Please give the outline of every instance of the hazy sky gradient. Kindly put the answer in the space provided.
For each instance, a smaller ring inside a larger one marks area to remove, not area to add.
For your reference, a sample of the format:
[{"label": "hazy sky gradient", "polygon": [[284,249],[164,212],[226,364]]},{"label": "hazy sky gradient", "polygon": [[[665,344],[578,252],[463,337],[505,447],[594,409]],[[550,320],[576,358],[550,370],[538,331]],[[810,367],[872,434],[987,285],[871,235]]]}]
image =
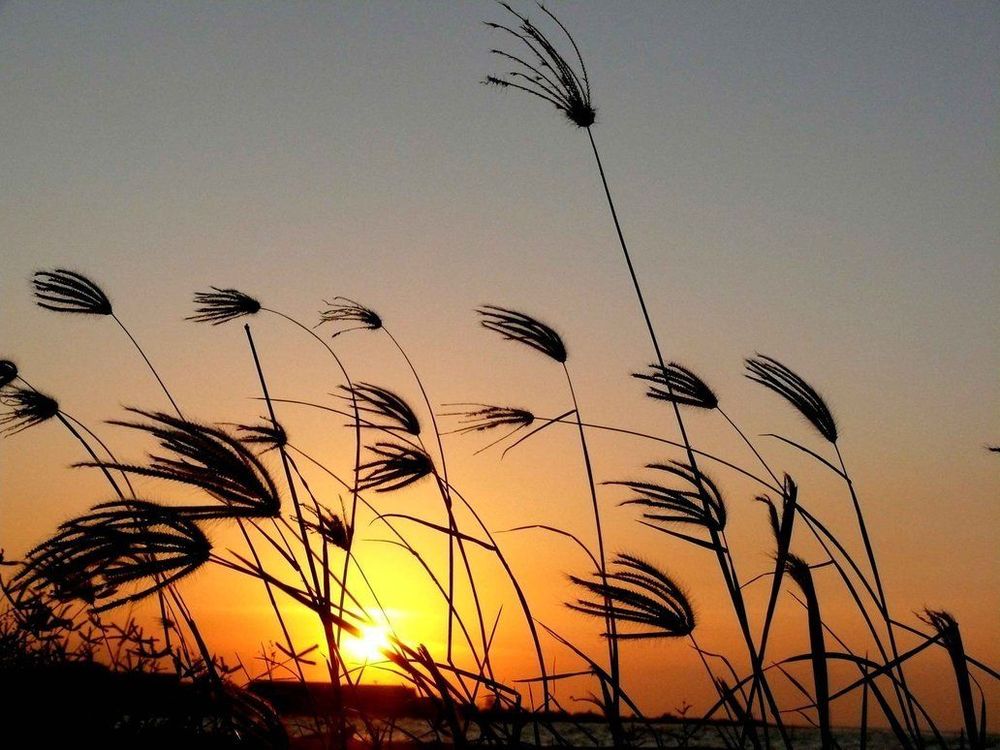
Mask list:
[{"label": "hazy sky gradient", "polygon": [[[506,18],[493,3],[129,3],[8,3],[0,5],[0,217],[4,259],[0,288],[0,355],[15,359],[28,379],[92,425],[120,415],[120,405],[166,406],[148,374],[110,321],[61,317],[33,307],[28,281],[33,270],[67,265],[98,279],[187,409],[207,420],[246,420],[258,413],[254,378],[238,326],[210,329],[183,322],[193,291],[232,285],[312,324],[324,300],[343,293],[376,308],[413,355],[436,401],[514,402],[552,416],[568,408],[558,370],[477,328],[472,309],[486,301],[523,309],[555,325],[564,334],[588,419],[670,433],[670,414],[648,405],[628,375],[652,359],[584,134],[542,102],[479,85],[486,73],[503,71],[487,50],[506,41],[479,22]],[[1000,441],[997,108],[1000,11],[995,3],[558,3],[551,6],[574,33],[590,71],[599,118],[594,130],[666,355],[701,372],[749,431],[813,437],[785,405],[741,377],[742,358],[758,350],[785,360],[822,389],[838,416],[846,459],[857,477],[893,604],[901,615],[926,605],[954,610],[971,651],[997,664],[999,459],[983,447]],[[475,440],[449,441],[453,465],[494,527],[572,517],[590,534],[577,448],[568,431],[497,465],[495,453],[471,458]],[[0,443],[1,540],[15,554],[104,495],[99,479],[59,468],[81,458],[52,424]],[[338,382],[323,352],[274,319],[254,323],[278,393],[322,399]],[[711,648],[718,575],[696,554],[634,531],[634,511],[613,509],[619,495],[607,493],[615,549],[640,545],[684,580],[700,606]],[[569,549],[509,538],[547,618],[572,632],[593,633],[597,626],[562,610]],[[655,658],[684,678],[665,698],[650,687],[635,691],[658,712],[710,691],[685,645],[635,646],[628,677],[642,682],[640,661]],[[734,484],[730,500],[744,576],[766,568],[770,541],[752,487]],[[337,345],[363,378],[419,396],[386,342],[346,336]],[[794,455],[764,442],[775,462],[787,461],[816,504],[848,534],[853,530],[844,493]],[[624,479],[664,455],[648,445],[597,438],[599,479]],[[701,439],[751,465],[717,420],[693,419]],[[299,413],[304,444],[339,447],[328,423]],[[232,628],[225,606],[206,603],[204,616]],[[511,613],[509,649],[527,647]],[[789,605],[788,642],[804,631]],[[213,592],[212,571],[190,585]]]}]

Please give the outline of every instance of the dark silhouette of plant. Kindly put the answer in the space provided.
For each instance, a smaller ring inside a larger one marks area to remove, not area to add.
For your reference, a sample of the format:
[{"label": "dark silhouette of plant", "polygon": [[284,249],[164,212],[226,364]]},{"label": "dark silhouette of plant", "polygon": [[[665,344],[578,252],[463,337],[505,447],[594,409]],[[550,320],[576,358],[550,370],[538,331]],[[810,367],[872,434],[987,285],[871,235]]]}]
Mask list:
[{"label": "dark silhouette of plant", "polygon": [[144,422],[110,421],[113,424],[148,433],[157,440],[166,455],[151,454],[146,465],[105,462],[87,464],[173,481],[200,488],[221,502],[222,506],[194,506],[184,509],[189,516],[203,518],[242,517],[271,517],[279,514],[281,502],[273,479],[258,458],[238,439],[217,428],[192,422],[158,412],[148,412],[134,408],[128,410],[148,420]]},{"label": "dark silhouette of plant", "polygon": [[836,745],[831,729],[830,716],[830,695],[823,621],[810,567],[802,558],[788,553],[784,569],[802,591],[806,603],[810,644],[810,649],[815,689],[815,701],[823,750],[832,750]]},{"label": "dark silhouette of plant", "polygon": [[34,274],[33,281],[36,301],[39,306],[54,311],[109,316],[113,314],[112,306],[109,299],[97,284],[79,273],[63,269],[56,269],[52,271],[39,271]]},{"label": "dark silhouette of plant", "polygon": [[[50,583],[61,596],[83,599],[99,611],[140,599],[194,571],[208,560],[211,547],[205,534],[179,509],[138,500],[98,504],[87,514],[63,523],[57,534],[28,552],[22,569],[14,578],[15,583],[24,586],[35,586],[41,583]],[[133,593],[120,593],[121,587],[138,584],[141,589]]]},{"label": "dark silhouette of plant", "polygon": [[[955,675],[965,727],[965,732],[971,748],[975,750],[987,747],[985,726],[981,726],[977,719],[967,658],[958,622],[951,614],[945,611],[925,609],[923,615],[918,615],[923,621],[934,628],[950,657]],[[985,725],[985,705],[981,709],[981,719]]]},{"label": "dark silhouette of plant", "polygon": [[465,434],[475,432],[480,432],[505,427],[512,427],[516,428],[509,435],[516,431],[529,426],[534,422],[535,416],[528,410],[515,407],[498,406],[483,404],[452,404],[448,406],[475,406],[480,408],[470,410],[443,413],[442,416],[451,416],[460,417],[459,422],[460,426],[451,433]]},{"label": "dark silhouette of plant", "polygon": [[13,435],[57,416],[59,412],[59,406],[57,401],[51,397],[32,389],[13,387],[6,387],[0,394],[0,403],[6,410],[0,414],[0,432],[6,436]]},{"label": "dark silhouette of plant", "polygon": [[616,569],[607,574],[608,583],[573,576],[569,577],[572,582],[594,595],[600,597],[600,601],[581,599],[567,605],[572,609],[595,616],[643,625],[652,629],[634,633],[617,633],[614,637],[621,640],[688,636],[695,628],[695,616],[685,593],[665,572],[636,556],[621,553],[614,561]]},{"label": "dark silhouette of plant", "polygon": [[377,442],[368,449],[378,457],[361,465],[361,472],[368,472],[362,476],[358,487],[363,490],[373,489],[377,492],[386,492],[399,489],[415,482],[424,477],[434,473],[433,463],[428,455],[422,450],[409,446],[383,442]]},{"label": "dark silhouette of plant", "polygon": [[779,394],[795,407],[816,429],[829,442],[836,443],[838,436],[836,424],[830,411],[825,402],[815,389],[789,368],[774,358],[759,354],[746,360],[748,378],[761,384]]},{"label": "dark silhouette of plant", "polygon": [[596,111],[591,102],[590,84],[585,65],[573,38],[559,20],[543,6],[539,6],[563,31],[574,50],[580,70],[576,71],[574,67],[538,27],[533,24],[528,18],[517,13],[507,3],[500,3],[520,22],[516,29],[498,23],[486,22],[486,26],[510,34],[527,48],[531,62],[524,60],[520,55],[493,48],[490,53],[515,64],[515,69],[501,76],[488,75],[485,84],[525,91],[552,104],[572,122],[582,128],[589,128],[595,121]]},{"label": "dark silhouette of plant", "polygon": [[[603,528],[591,456],[573,381],[567,363],[567,351],[561,337],[549,326],[526,314],[494,305],[484,305],[476,311],[482,316],[481,323],[487,329],[498,333],[505,339],[519,342],[561,364],[573,409],[566,413],[573,415],[577,427],[594,518],[597,543],[598,573],[603,584],[607,585],[607,562]],[[609,634],[608,649],[610,680],[606,693],[607,701],[604,707],[616,747],[622,743],[624,730],[620,718],[621,691],[617,631],[614,611],[610,602],[606,602],[605,611],[607,615],[606,626]]]},{"label": "dark silhouette of plant", "polygon": [[411,435],[418,436],[421,430],[419,419],[405,400],[397,394],[388,389],[367,383],[356,383],[351,387],[343,386],[340,391],[348,401],[356,401],[358,410],[362,413],[381,417],[387,424],[381,423],[361,426],[369,426],[388,431],[402,431]]},{"label": "dark silhouette of plant", "polygon": [[[676,461],[668,464],[650,464],[646,467],[681,479],[691,487],[687,489],[677,489],[651,482],[629,481],[611,481],[604,484],[625,487],[635,492],[636,496],[621,502],[620,505],[637,505],[650,509],[643,512],[643,517],[658,524],[680,523],[701,526],[720,532],[725,528],[727,515],[724,500],[716,484],[707,475],[701,474],[701,488],[690,466]],[[707,497],[703,497],[703,491],[707,491]]]},{"label": "dark silhouette of plant", "polygon": [[[515,55],[500,53],[502,57],[513,59],[520,67],[515,75],[505,79],[495,77],[487,82],[506,87],[519,88],[549,101],[566,114],[580,127],[586,130],[604,190],[617,236],[655,356],[655,363],[665,374],[668,370],[624,235],[593,133],[594,116],[589,83],[580,51],[567,30],[551,13],[545,11],[569,38],[581,66],[581,75],[576,75],[555,46],[532,24],[505,5],[520,22],[519,31],[500,27],[527,45],[532,55],[532,63],[527,63]],[[789,745],[778,708],[769,688],[763,666],[758,659],[739,579],[732,558],[724,552],[725,545],[713,533],[712,545],[716,548],[717,559],[758,681],[762,683],[769,707],[780,730],[786,749]],[[671,399],[676,421],[687,456],[687,462],[698,478],[700,474],[696,456],[677,402]],[[546,71],[558,71],[554,80],[547,78]],[[671,385],[668,379],[665,383],[669,395]],[[619,745],[623,738],[615,737],[615,744]],[[516,82],[524,79],[525,85]]]},{"label": "dark silhouette of plant", "polygon": [[332,337],[355,330],[377,330],[383,327],[382,320],[374,311],[347,298],[338,296],[332,302],[324,301],[328,308],[320,313],[320,325],[324,323],[356,323],[360,325],[347,327],[335,332]]},{"label": "dark silhouette of plant", "polygon": [[39,271],[34,274],[33,282],[37,304],[43,308],[59,312],[90,314],[111,317],[127,336],[146,364],[177,414],[181,417],[181,412],[161,377],[136,339],[114,312],[108,297],[96,283],[79,273],[62,269],[51,271]]},{"label": "dark silhouette of plant", "polygon": [[652,383],[647,392],[647,396],[654,399],[708,409],[717,409],[719,401],[716,395],[701,379],[688,369],[672,361],[665,368],[655,364],[650,365],[650,373],[634,373],[632,377]]},{"label": "dark silhouette of plant", "polygon": [[476,311],[482,316],[481,324],[486,328],[496,332],[506,339],[519,342],[539,352],[560,363],[565,363],[567,358],[566,349],[561,338],[552,328],[525,314],[493,305],[484,305]]},{"label": "dark silhouette of plant", "polygon": [[5,359],[0,361],[0,388],[8,385],[18,378],[18,369],[15,363]]},{"label": "dark silhouette of plant", "polygon": [[206,322],[217,325],[250,315],[254,315],[261,310],[261,304],[254,298],[236,289],[223,289],[213,286],[211,292],[199,292],[194,294],[194,301],[198,306],[195,313],[185,319],[197,322]]},{"label": "dark silhouette of plant", "polygon": [[254,425],[236,425],[236,430],[241,441],[247,445],[263,446],[262,453],[280,449],[286,446],[288,442],[288,437],[283,427],[279,424],[262,423]]}]

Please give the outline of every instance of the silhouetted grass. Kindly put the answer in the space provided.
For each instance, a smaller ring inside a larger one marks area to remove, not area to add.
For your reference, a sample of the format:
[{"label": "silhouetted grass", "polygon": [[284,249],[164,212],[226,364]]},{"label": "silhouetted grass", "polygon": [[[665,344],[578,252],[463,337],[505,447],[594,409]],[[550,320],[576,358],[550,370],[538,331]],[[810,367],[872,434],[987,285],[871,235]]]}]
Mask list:
[{"label": "silhouetted grass", "polygon": [[[59,675],[88,664],[90,685],[116,685],[121,673],[168,673],[168,688],[142,687],[142,699],[166,695],[164,706],[130,708],[101,729],[109,739],[154,745],[165,737],[176,746],[284,747],[288,738],[269,705],[236,686],[236,670],[214,655],[179,587],[197,569],[238,574],[262,584],[284,640],[264,662],[267,676],[282,670],[301,682],[321,652],[318,644],[296,644],[286,621],[290,608],[308,611],[320,626],[333,707],[313,712],[323,744],[341,750],[359,738],[376,745],[386,736],[372,716],[352,717],[342,691],[357,684],[370,666],[350,667],[341,636],[358,633],[373,618],[362,603],[369,596],[382,610],[382,599],[358,561],[357,544],[373,542],[398,546],[415,560],[447,622],[443,655],[394,634],[380,666],[412,685],[434,708],[427,734],[410,740],[511,747],[542,743],[543,731],[556,744],[569,744],[550,721],[558,681],[588,679],[596,688],[588,699],[600,711],[616,748],[635,742],[625,723],[627,711],[645,721],[619,670],[621,650],[634,640],[688,639],[718,698],[678,741],[685,747],[700,725],[712,723],[727,748],[793,746],[788,713],[817,726],[824,749],[838,746],[831,718],[837,700],[861,693],[861,745],[867,743],[870,704],[878,706],[901,748],[947,745],[935,721],[906,680],[906,665],[933,646],[944,648],[952,664],[966,739],[975,750],[988,746],[985,700],[975,701],[976,678],[1000,679],[997,671],[966,653],[957,621],[947,612],[927,609],[920,618],[933,632],[902,622],[891,611],[858,494],[841,453],[841,432],[820,390],[779,360],[759,354],[746,360],[746,376],[782,397],[817,433],[822,445],[768,433],[845,482],[866,554],[860,563],[812,506],[814,493],[772,462],[720,405],[721,395],[694,371],[664,357],[593,135],[596,118],[589,75],[574,37],[552,13],[541,7],[558,43],[526,16],[503,4],[514,21],[487,24],[514,47],[491,52],[513,70],[486,77],[488,83],[543,99],[586,133],[655,362],[639,378],[656,409],[667,408],[669,436],[585,421],[570,370],[566,344],[555,328],[525,313],[492,304],[477,309],[481,327],[539,353],[561,367],[569,409],[547,419],[528,408],[454,402],[439,416],[413,358],[377,312],[347,297],[332,297],[311,327],[241,291],[221,286],[195,293],[192,322],[216,325],[241,320],[255,371],[267,416],[261,424],[206,424],[187,418],[100,286],[75,270],[37,271],[32,280],[35,299],[47,311],[113,318],[135,346],[177,414],[133,407],[109,424],[155,440],[156,448],[141,460],[121,461],[96,433],[26,381],[13,360],[0,360],[0,432],[7,438],[56,420],[80,443],[89,459],[75,465],[100,469],[117,499],[97,503],[27,550],[0,581],[0,667],[4,673]],[[607,654],[591,655],[575,639],[537,620],[516,572],[535,561],[509,559],[484,515],[450,477],[442,434],[502,433],[477,453],[506,442],[502,455],[559,424],[573,426],[583,460],[574,467],[549,465],[551,472],[584,471],[594,522],[593,541],[552,524],[526,523],[508,531],[539,530],[576,545],[592,569],[565,572],[580,593],[568,609],[603,622]],[[340,379],[329,403],[271,396],[265,371],[298,366],[259,352],[250,326],[276,319],[305,333],[332,357]],[[659,563],[676,543],[709,551],[724,585],[741,643],[702,647],[689,594]],[[493,648],[502,616],[485,617],[501,596],[480,584],[484,564],[500,566],[516,598],[539,671],[514,685],[500,681]],[[422,399],[411,404],[393,388],[353,380],[333,344],[350,331],[387,337],[411,374]],[[726,474],[753,482],[773,534],[764,548],[774,565],[748,581],[739,576],[728,507],[739,500],[724,493]],[[317,458],[291,441],[277,411],[309,407],[355,437],[348,479],[335,470],[337,456]],[[641,442],[667,454],[635,478],[602,480],[590,436],[597,431]],[[637,509],[636,523],[659,532],[656,548],[606,556],[611,543],[601,518],[602,486],[628,493],[618,504]],[[833,585],[843,585],[872,640],[852,648],[822,619],[822,596]],[[783,592],[805,609],[809,648],[803,653],[774,655],[768,651]],[[745,456],[722,456],[691,434],[685,416],[690,408],[719,414],[750,450]],[[434,522],[420,506],[387,514],[370,499],[424,485],[441,499],[448,522]],[[105,613],[156,596],[162,638],[150,636],[128,617],[116,625]],[[447,568],[438,565],[404,530],[416,527],[447,539]],[[338,512],[320,500],[314,487],[321,474],[351,494]],[[210,533],[226,523],[238,527],[247,549],[213,550]],[[155,503],[136,495],[130,476],[161,482],[168,501]],[[361,540],[358,508],[367,509],[388,539]],[[766,607],[752,612],[744,591],[759,580],[770,581]],[[809,531],[825,557],[809,565],[800,555],[802,530]],[[574,666],[553,672],[545,656],[548,648],[570,655]],[[797,705],[779,703],[772,687],[780,683],[802,697]],[[837,681],[832,663],[858,670],[856,680]],[[437,416],[456,419],[454,430],[442,431]],[[281,469],[272,473],[263,455],[272,454]],[[533,705],[534,685],[541,685],[541,700]],[[807,665],[812,683],[795,671]],[[486,553],[473,563],[469,548]],[[664,739],[646,727],[657,746]]]}]

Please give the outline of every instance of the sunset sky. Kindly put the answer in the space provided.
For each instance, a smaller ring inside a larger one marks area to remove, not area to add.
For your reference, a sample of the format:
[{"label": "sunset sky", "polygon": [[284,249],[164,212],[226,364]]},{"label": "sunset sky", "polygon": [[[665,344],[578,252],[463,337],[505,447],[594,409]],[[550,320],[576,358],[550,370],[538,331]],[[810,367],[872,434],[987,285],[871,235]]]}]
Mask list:
[{"label": "sunset sky", "polygon": [[[54,314],[34,306],[29,281],[33,271],[68,266],[98,281],[188,414],[210,422],[247,422],[264,413],[241,324],[214,327],[187,322],[194,291],[233,286],[312,326],[325,300],[344,294],[375,309],[412,358],[439,413],[451,402],[511,403],[551,417],[570,409],[561,367],[480,327],[473,310],[485,302],[521,309],[556,327],[566,343],[584,418],[675,438],[672,411],[643,397],[642,385],[628,376],[653,360],[585,133],[533,97],[481,86],[485,75],[506,70],[488,51],[507,42],[480,22],[510,20],[497,3],[50,3],[0,2],[0,356],[16,361],[26,379],[107,438],[120,456],[139,460],[147,447],[102,420],[121,418],[123,405],[165,410],[169,405],[122,332],[108,319]],[[699,372],[749,435],[778,432],[824,452],[829,448],[785,402],[743,377],[743,359],[759,350],[789,364],[824,393],[837,418],[845,460],[857,483],[893,610],[909,624],[924,606],[949,610],[959,619],[968,652],[997,667],[1000,601],[1000,458],[985,446],[1000,443],[1000,252],[1000,177],[997,169],[1000,9],[996,3],[596,3],[556,2],[549,6],[572,31],[587,63],[598,113],[594,132],[665,355]],[[530,523],[558,525],[593,541],[593,523],[577,435],[557,426],[501,459],[496,449],[473,455],[491,435],[445,437],[450,475],[494,531]],[[0,545],[15,558],[69,517],[110,498],[99,473],[67,467],[85,456],[53,421],[0,441]],[[696,606],[699,645],[742,658],[712,555],[640,527],[618,488],[599,488],[611,551],[640,552],[682,580]],[[358,554],[401,638],[441,649],[446,611],[408,553],[377,542],[388,537],[369,514],[359,526]],[[598,655],[600,625],[562,606],[574,593],[564,573],[586,573],[586,561],[570,542],[538,531],[500,536],[541,620]],[[261,588],[218,569],[203,569],[181,585],[216,649],[250,658],[278,633]],[[688,642],[641,641],[623,646],[625,685],[651,713],[710,704],[714,692]],[[340,372],[317,343],[273,315],[250,320],[274,396],[332,403]],[[709,468],[725,489],[730,512],[729,537],[743,580],[769,569],[773,544],[756,486]],[[767,457],[799,480],[804,502],[861,551],[848,493],[824,471],[770,438],[754,438]],[[333,340],[354,378],[383,385],[408,398],[430,427],[417,385],[389,340],[378,332],[354,332]],[[503,606],[495,658],[506,681],[534,676],[530,645],[515,602],[495,561],[477,558],[492,617]],[[352,436],[342,419],[287,405],[280,413],[293,442],[349,474]],[[680,457],[662,445],[594,432],[592,439],[598,481],[643,478],[645,463]],[[916,689],[948,728],[961,723],[946,657],[941,650],[913,664]],[[815,572],[829,625],[862,652],[870,647],[834,572]],[[717,414],[691,414],[695,444],[754,470],[753,457]],[[440,499],[418,486],[370,498],[385,512],[408,512],[441,522]],[[807,648],[805,617],[791,597],[782,599],[773,654],[791,655]],[[442,538],[413,530],[435,567],[446,560]],[[177,488],[150,480],[137,483],[144,497],[172,502]],[[580,668],[570,653],[547,640],[548,657],[561,671]],[[219,553],[240,543],[231,527],[208,529]],[[334,508],[343,492],[317,474],[314,485]],[[816,563],[822,552],[803,535],[794,550]],[[304,642],[320,635],[305,611],[296,627]],[[759,624],[767,587],[747,591]],[[986,680],[991,714],[1000,710],[999,684]],[[593,687],[580,682],[560,687],[562,700]],[[846,701],[837,714],[849,721],[856,705]]]}]

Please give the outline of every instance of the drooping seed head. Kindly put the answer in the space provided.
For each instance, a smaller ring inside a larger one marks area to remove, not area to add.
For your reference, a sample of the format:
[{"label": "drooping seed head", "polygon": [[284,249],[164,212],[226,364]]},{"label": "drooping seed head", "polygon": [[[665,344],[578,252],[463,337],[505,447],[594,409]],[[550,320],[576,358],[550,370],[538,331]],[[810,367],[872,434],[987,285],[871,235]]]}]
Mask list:
[{"label": "drooping seed head", "polygon": [[324,301],[328,308],[320,312],[320,326],[324,323],[350,324],[355,323],[359,325],[350,325],[335,332],[332,337],[354,330],[379,330],[383,324],[382,319],[373,310],[345,297],[339,296],[330,301]]},{"label": "drooping seed head", "polygon": [[633,491],[634,495],[619,504],[624,505],[636,505],[647,508],[642,517],[657,525],[679,523],[700,526],[717,531],[724,530],[727,519],[726,507],[720,491],[710,477],[684,463],[672,462],[668,464],[650,464],[646,467],[683,480],[687,487],[675,488],[654,482],[640,481],[610,481],[605,484],[624,487]]},{"label": "drooping seed head", "polygon": [[484,84],[524,91],[553,105],[578,127],[589,128],[596,120],[596,111],[592,103],[588,74],[575,41],[563,24],[543,6],[539,6],[563,32],[572,47],[579,66],[579,71],[543,32],[526,17],[519,14],[505,3],[500,3],[518,20],[514,27],[486,21],[487,26],[512,37],[517,41],[511,51],[494,49],[490,52],[513,67],[511,71],[497,75],[487,75]]},{"label": "drooping seed head", "polygon": [[201,506],[184,508],[187,517],[204,519],[215,518],[276,517],[280,512],[280,498],[274,481],[261,461],[241,441],[218,428],[200,424],[162,413],[130,409],[134,413],[146,418],[147,422],[112,421],[113,424],[145,432],[157,439],[164,451],[162,455],[150,454],[145,465],[125,464],[114,462],[92,462],[79,465],[101,467],[178,482],[201,489],[219,501],[222,506]]},{"label": "drooping seed head", "polygon": [[263,446],[262,454],[286,446],[288,438],[283,426],[269,421],[254,425],[236,425],[236,430],[239,435],[239,439],[246,444]]},{"label": "drooping seed head", "polygon": [[[34,548],[27,554],[24,566],[14,580],[22,587],[50,583],[62,598],[82,598],[102,610],[141,598],[193,571],[209,559],[211,546],[203,532],[178,509],[140,500],[98,504],[89,513],[64,523],[53,537]],[[122,587],[137,586],[137,591],[123,592]]]},{"label": "drooping seed head", "polygon": [[15,363],[12,361],[4,359],[5,360],[0,360],[0,388],[6,386],[14,381],[18,376],[18,369]]},{"label": "drooping seed head", "polygon": [[957,620],[949,612],[942,610],[937,610],[925,609],[923,614],[917,613],[918,618],[935,629],[935,630],[942,638],[942,642],[950,649],[954,647],[956,643],[961,643],[959,626]]},{"label": "drooping seed head", "polygon": [[838,436],[837,427],[831,412],[824,401],[815,389],[789,368],[773,358],[759,354],[746,360],[747,377],[752,380],[761,384],[780,395],[790,403],[831,443],[836,443]]},{"label": "drooping seed head", "polygon": [[36,302],[39,306],[52,311],[99,315],[113,315],[111,303],[108,298],[95,282],[76,272],[63,269],[56,269],[52,271],[39,271],[34,274],[33,283]]},{"label": "drooping seed head", "polygon": [[50,396],[31,389],[16,387],[8,387],[0,392],[0,403],[5,409],[0,414],[0,433],[9,436],[22,431],[56,416],[59,411],[58,402]]},{"label": "drooping seed head", "polygon": [[535,419],[535,415],[531,412],[522,408],[481,404],[453,404],[453,406],[475,406],[480,408],[465,411],[445,412],[440,416],[459,417],[460,426],[453,432],[463,434],[485,431],[503,427],[513,427],[515,431],[531,425]]},{"label": "drooping seed head", "polygon": [[620,554],[615,561],[616,570],[607,574],[607,584],[602,581],[599,573],[593,573],[593,580],[570,576],[570,580],[594,596],[597,600],[579,599],[567,605],[572,609],[593,616],[638,624],[652,629],[634,633],[617,633],[618,640],[681,637],[691,634],[695,626],[694,612],[684,591],[669,575],[652,564],[632,555]]},{"label": "drooping seed head", "polygon": [[195,313],[185,319],[197,322],[208,322],[214,325],[218,325],[242,317],[255,314],[260,311],[261,305],[258,300],[236,289],[222,289],[213,286],[211,292],[196,292],[194,296],[196,307]]},{"label": "drooping seed head", "polygon": [[716,394],[692,371],[672,361],[664,367],[657,364],[650,364],[650,373],[634,373],[632,377],[652,383],[647,392],[647,396],[654,399],[708,409],[716,409],[719,403]]},{"label": "drooping seed head", "polygon": [[434,473],[433,462],[425,452],[414,447],[399,444],[379,442],[369,448],[378,458],[358,466],[360,474],[359,490],[373,489],[377,492],[386,492],[402,488]]},{"label": "drooping seed head", "polygon": [[420,434],[421,428],[419,419],[405,400],[397,394],[387,389],[367,383],[354,383],[353,387],[341,386],[341,396],[346,400],[357,404],[358,412],[371,415],[386,421],[382,424],[373,422],[362,423],[362,427],[369,427],[386,430],[399,430],[415,436]]},{"label": "drooping seed head", "polygon": [[316,520],[304,522],[307,529],[317,534],[326,542],[336,547],[346,550],[350,549],[354,529],[339,515],[320,505],[319,510],[309,509]]},{"label": "drooping seed head", "polygon": [[504,338],[522,343],[560,363],[565,363],[567,359],[567,351],[561,338],[552,328],[525,314],[494,305],[485,305],[476,310],[482,317],[481,323],[485,328],[498,333]]}]

